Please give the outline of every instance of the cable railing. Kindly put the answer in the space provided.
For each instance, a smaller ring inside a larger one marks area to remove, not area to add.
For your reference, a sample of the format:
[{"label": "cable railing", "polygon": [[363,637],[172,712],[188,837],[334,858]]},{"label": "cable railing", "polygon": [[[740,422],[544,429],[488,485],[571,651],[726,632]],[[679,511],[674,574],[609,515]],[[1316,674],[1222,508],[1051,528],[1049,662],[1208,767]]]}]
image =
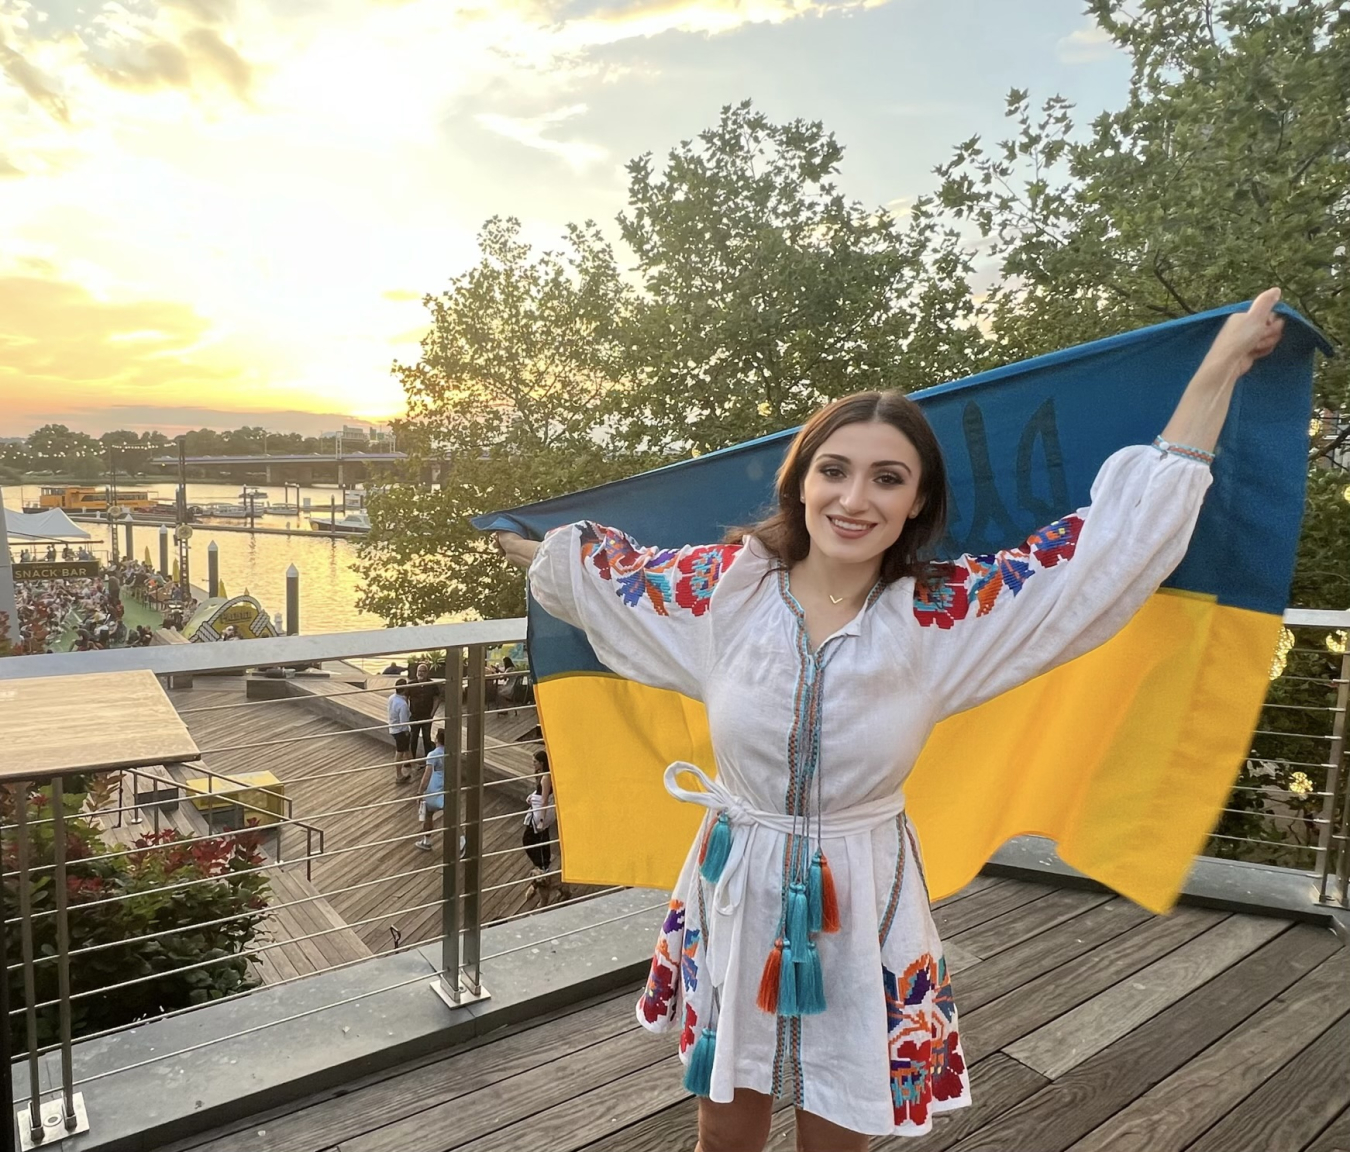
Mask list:
[{"label": "cable railing", "polygon": [[[526,920],[545,907],[575,906],[622,889],[569,890],[562,882],[552,798],[527,805],[524,793],[540,786],[532,756],[542,746],[525,670],[491,666],[490,650],[522,639],[523,620],[340,636],[192,646],[100,653],[78,667],[154,671],[196,746],[196,758],[157,763],[141,760],[94,772],[6,771],[0,813],[9,1006],[1,1021],[23,1061],[19,1134],[24,1147],[48,1146],[89,1124],[79,1086],[112,1074],[106,1067],[80,1079],[72,1055],[79,1043],[220,1006],[321,975],[420,950],[439,998],[454,1008],[490,996],[483,979],[483,930]],[[384,699],[394,693],[392,678],[365,672],[366,686],[331,681],[354,674],[341,660],[365,654],[446,653],[435,675],[416,682],[421,704],[407,725],[392,723]],[[427,728],[442,730],[441,777],[428,782]],[[39,1071],[45,1057],[60,1063],[58,1092],[48,1100]],[[20,667],[43,659],[33,657],[0,665],[0,681],[26,678]],[[95,722],[74,695],[68,713]],[[416,983],[402,978],[365,996]],[[264,1027],[295,1018],[282,1011]],[[527,820],[546,828],[525,836]],[[183,1054],[175,1049],[138,1065]]]},{"label": "cable railing", "polygon": [[[524,621],[498,621],[339,635],[103,652],[49,674],[101,670],[154,672],[196,747],[195,756],[164,762],[144,758],[102,771],[0,772],[0,871],[3,875],[8,1007],[0,1019],[23,1062],[20,1135],[25,1147],[48,1145],[98,1120],[85,1114],[80,1085],[423,982],[451,1008],[487,998],[484,963],[666,907],[661,903],[534,934],[522,923],[545,908],[573,908],[622,888],[570,889],[562,880],[554,803],[538,791],[533,754],[543,746],[522,670],[494,668],[490,653],[523,637]],[[1291,868],[1312,877],[1321,902],[1346,906],[1350,853],[1345,723],[1350,666],[1344,643],[1350,613],[1290,613],[1252,750],[1206,847],[1206,854]],[[358,995],[342,984],[318,1007],[281,1011],[211,1040],[79,1074],[77,1044],[228,1005],[309,979],[416,952],[426,960],[427,973],[409,979],[406,969]],[[413,684],[421,702],[402,740],[386,706],[395,679],[346,659],[444,653],[430,677]],[[0,690],[28,667],[44,657],[0,661]],[[485,952],[484,930],[510,924],[510,947]],[[442,732],[441,779],[428,769],[428,737]],[[43,1094],[40,1064],[46,1058],[58,1088]],[[80,699],[72,697],[68,714],[91,721]]]}]

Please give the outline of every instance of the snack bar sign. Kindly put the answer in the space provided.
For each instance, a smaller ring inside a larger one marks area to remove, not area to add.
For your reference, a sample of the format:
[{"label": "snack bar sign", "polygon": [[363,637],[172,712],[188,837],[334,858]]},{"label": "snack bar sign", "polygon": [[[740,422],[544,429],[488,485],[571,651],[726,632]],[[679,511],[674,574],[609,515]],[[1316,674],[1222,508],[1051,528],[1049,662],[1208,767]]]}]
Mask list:
[{"label": "snack bar sign", "polygon": [[80,579],[97,578],[100,574],[98,561],[60,561],[15,563],[12,567],[13,581],[18,582],[28,582],[58,579]]}]

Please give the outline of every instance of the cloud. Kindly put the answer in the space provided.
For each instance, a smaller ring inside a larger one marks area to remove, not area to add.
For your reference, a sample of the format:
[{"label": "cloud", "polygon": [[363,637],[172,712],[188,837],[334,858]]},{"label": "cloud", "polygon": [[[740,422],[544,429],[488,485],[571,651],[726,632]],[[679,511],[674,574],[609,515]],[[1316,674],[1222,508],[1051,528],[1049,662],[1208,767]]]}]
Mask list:
[{"label": "cloud", "polygon": [[512,117],[496,113],[480,113],[474,119],[484,128],[527,147],[540,150],[558,157],[576,171],[582,171],[591,164],[605,159],[609,152],[601,146],[578,140],[564,141],[551,139],[543,134],[554,126],[586,112],[586,104],[577,104],[533,117]]},{"label": "cloud", "polygon": [[60,123],[68,126],[71,122],[68,104],[53,82],[9,44],[0,41],[0,69],[26,94]]},{"label": "cloud", "polygon": [[251,65],[233,47],[228,44],[213,30],[206,28],[198,28],[188,32],[184,38],[185,42],[202,63],[214,70],[218,78],[242,101],[248,100],[253,78]]},{"label": "cloud", "polygon": [[248,102],[253,82],[252,66],[212,28],[196,27],[183,34],[182,45],[163,38],[122,42],[114,48],[105,47],[91,53],[88,63],[92,72],[107,84],[126,89],[148,91],[166,87],[185,90],[194,89],[198,76],[209,75],[224,85],[239,101]]},{"label": "cloud", "polygon": [[234,0],[164,0],[166,6],[182,10],[194,17],[203,24],[224,24],[233,16],[235,9]]},{"label": "cloud", "polygon": [[1082,64],[1098,62],[1109,58],[1118,50],[1108,31],[1094,24],[1092,27],[1079,29],[1060,39],[1056,45],[1056,57],[1062,64]]},{"label": "cloud", "polygon": [[184,304],[152,300],[117,302],[100,300],[78,284],[29,275],[0,276],[0,395],[4,396],[7,416],[18,419],[25,412],[53,406],[110,402],[134,392],[156,400],[177,399],[205,387],[217,391],[239,383],[239,370],[212,352],[209,322]]},{"label": "cloud", "polygon": [[24,175],[24,171],[16,165],[4,155],[0,155],[0,179],[9,178],[20,177]]},{"label": "cloud", "polygon": [[426,293],[409,289],[389,289],[380,294],[383,299],[394,302],[420,301]]}]

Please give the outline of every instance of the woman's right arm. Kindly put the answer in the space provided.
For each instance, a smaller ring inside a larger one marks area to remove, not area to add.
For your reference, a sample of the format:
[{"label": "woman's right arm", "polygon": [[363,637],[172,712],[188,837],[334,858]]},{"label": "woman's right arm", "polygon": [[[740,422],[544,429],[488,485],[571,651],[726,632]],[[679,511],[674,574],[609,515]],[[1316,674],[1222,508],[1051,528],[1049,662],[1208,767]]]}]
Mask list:
[{"label": "woman's right arm", "polygon": [[538,541],[531,541],[516,533],[503,530],[495,533],[495,539],[504,556],[513,564],[528,569],[540,545]]}]

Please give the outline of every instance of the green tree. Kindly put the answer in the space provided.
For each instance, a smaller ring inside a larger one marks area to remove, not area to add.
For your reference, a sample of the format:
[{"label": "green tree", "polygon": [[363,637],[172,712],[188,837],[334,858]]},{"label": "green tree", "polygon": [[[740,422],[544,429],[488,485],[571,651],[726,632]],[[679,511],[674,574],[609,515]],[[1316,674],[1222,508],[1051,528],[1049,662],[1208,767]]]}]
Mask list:
[{"label": "green tree", "polygon": [[[416,363],[393,366],[404,388],[408,414],[397,426],[398,445],[411,456],[406,481],[386,486],[369,501],[373,531],[361,541],[357,568],[363,579],[361,606],[398,625],[477,613],[487,617],[514,617],[523,611],[522,575],[506,566],[486,539],[466,523],[470,515],[524,503],[614,478],[633,466],[607,452],[597,421],[597,406],[614,379],[620,355],[615,328],[630,301],[611,251],[593,225],[569,228],[563,251],[536,253],[521,238],[517,220],[492,218],[480,233],[481,260],[439,295],[425,298],[432,325]],[[419,481],[429,471],[439,477],[436,487]]]},{"label": "green tree", "polygon": [[941,228],[925,203],[919,205],[903,228],[888,211],[847,199],[836,185],[844,147],[816,121],[774,125],[748,102],[723,108],[718,124],[671,151],[659,176],[649,153],[629,163],[629,209],[618,217],[623,238],[635,253],[644,288],[642,306],[631,312],[624,386],[611,397],[625,444],[665,452],[708,451],[798,423],[828,399],[867,388],[913,389],[965,374],[973,368],[982,340],[968,322],[974,309],[966,281],[967,257],[953,229]]}]

